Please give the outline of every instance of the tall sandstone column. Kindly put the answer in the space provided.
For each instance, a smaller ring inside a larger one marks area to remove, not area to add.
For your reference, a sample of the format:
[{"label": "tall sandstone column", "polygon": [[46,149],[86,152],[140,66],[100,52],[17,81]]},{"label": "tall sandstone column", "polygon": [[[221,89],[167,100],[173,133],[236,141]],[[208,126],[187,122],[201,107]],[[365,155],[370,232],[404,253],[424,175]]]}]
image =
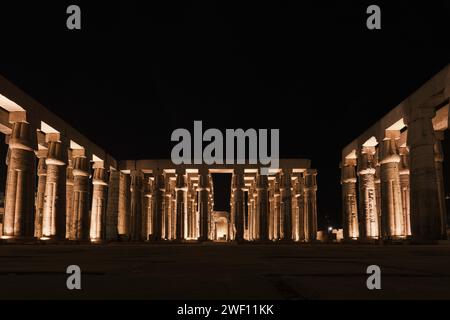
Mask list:
[{"label": "tall sandstone column", "polygon": [[58,134],[47,134],[48,142],[48,153],[46,161],[47,173],[44,205],[43,226],[43,239],[63,240],[66,234],[65,230],[66,224],[66,176],[67,154],[67,148],[66,143],[61,141]]},{"label": "tall sandstone column", "polygon": [[283,219],[283,241],[292,241],[292,191],[291,174],[287,169],[283,169],[281,180],[280,192],[281,196],[281,212]]},{"label": "tall sandstone column", "polygon": [[118,235],[120,239],[125,240],[129,240],[130,230],[130,216],[131,206],[130,183],[130,175],[126,173],[121,172],[119,175],[119,189],[118,212]]},{"label": "tall sandstone column", "polygon": [[34,236],[39,240],[42,236],[42,231],[44,210],[45,188],[46,184],[47,168],[45,162],[46,160],[47,150],[40,150],[36,153],[39,159],[37,172],[38,176],[38,183],[36,195],[36,199],[35,206],[36,206],[35,213],[35,229]]},{"label": "tall sandstone column", "polygon": [[435,160],[436,175],[438,195],[439,205],[440,218],[441,234],[441,239],[447,239],[447,212],[445,198],[445,192],[443,172],[443,167],[444,155],[441,141],[445,140],[444,139],[444,131],[435,131],[436,141],[434,146]]},{"label": "tall sandstone column", "polygon": [[379,235],[379,226],[377,204],[376,198],[375,177],[376,170],[375,167],[375,147],[362,147],[359,165],[359,169],[358,173],[360,181],[361,207],[361,221],[360,219],[361,228],[360,237],[368,239],[378,239]]},{"label": "tall sandstone column", "polygon": [[74,179],[73,192],[73,201],[69,236],[69,240],[85,241],[89,241],[89,229],[90,225],[89,212],[89,162],[83,151],[85,150],[74,150],[73,167],[73,175]]},{"label": "tall sandstone column", "polygon": [[180,241],[184,239],[185,233],[185,219],[187,207],[187,188],[186,177],[184,172],[178,171],[176,179],[176,186],[175,190],[176,194],[176,240]]},{"label": "tall sandstone column", "polygon": [[108,186],[107,171],[102,167],[94,167],[94,171],[92,183],[93,184],[92,205],[91,213],[90,236],[91,242],[101,242],[105,240],[106,213],[107,203]]},{"label": "tall sandstone column", "polygon": [[434,108],[430,108],[410,105],[407,111],[408,115],[406,119],[408,130],[407,144],[410,152],[410,167],[411,219],[412,237],[418,241],[437,240],[442,238],[442,231],[439,200],[438,180],[436,176],[436,169],[434,149],[436,141],[432,120],[435,114]]},{"label": "tall sandstone column", "polygon": [[146,226],[143,231],[144,239],[147,240],[153,240],[155,232],[154,217],[154,208],[155,208],[154,204],[155,200],[154,195],[154,180],[149,176],[145,178],[144,198],[146,198],[144,202],[145,205],[143,209],[144,213],[143,213],[146,217]]},{"label": "tall sandstone column", "polygon": [[382,236],[382,225],[381,220],[382,222],[381,201],[381,182],[380,173],[381,169],[379,159],[379,147],[376,148],[375,159],[375,179],[374,177],[375,186],[376,200],[377,206],[378,228],[378,233],[380,239]]},{"label": "tall sandstone column", "polygon": [[317,171],[314,169],[307,169],[305,172],[305,189],[306,221],[306,230],[305,234],[306,234],[307,241],[315,241],[317,238],[317,199],[316,195],[317,191],[317,184],[316,179]]},{"label": "tall sandstone column", "polygon": [[21,239],[34,237],[34,193],[35,188],[36,160],[34,151],[36,143],[35,138],[36,133],[29,123],[23,122],[14,122],[11,135],[9,138],[9,146],[7,160],[7,176],[5,198],[5,211],[2,237],[8,239]]},{"label": "tall sandstone column", "polygon": [[259,228],[259,235],[258,240],[265,243],[268,239],[268,204],[269,206],[268,197],[268,179],[267,175],[258,174],[257,179],[257,215],[259,222],[258,224]]},{"label": "tall sandstone column", "polygon": [[380,172],[381,176],[381,187],[382,223],[383,237],[389,239],[396,239],[406,236],[405,231],[405,224],[403,218],[401,191],[400,182],[399,167],[400,157],[398,153],[397,141],[400,136],[400,131],[390,131],[386,130],[386,138],[383,140],[381,148]]},{"label": "tall sandstone column", "polygon": [[107,198],[106,221],[106,229],[105,236],[107,241],[111,241],[118,240],[118,222],[119,200],[119,192],[120,176],[120,172],[116,170],[111,169],[109,174],[108,193]]},{"label": "tall sandstone column", "polygon": [[244,232],[244,193],[243,189],[245,185],[244,184],[244,177],[243,170],[235,170],[233,177],[232,186],[233,197],[234,205],[233,203],[234,209],[234,216],[236,231],[236,235],[235,240],[239,243],[243,242]]},{"label": "tall sandstone column", "polygon": [[66,233],[65,238],[68,239],[69,237],[70,230],[71,226],[72,214],[73,213],[72,209],[73,203],[74,181],[73,171],[72,150],[69,149],[69,152],[68,165],[66,169],[66,229],[65,227]]},{"label": "tall sandstone column", "polygon": [[305,216],[306,218],[305,211],[305,202],[304,204],[305,196],[305,192],[304,188],[305,188],[303,175],[298,174],[298,177],[296,186],[295,191],[295,201],[297,202],[297,206],[298,224],[297,238],[296,240],[301,242],[305,241],[306,237],[305,230],[305,220],[306,222]]},{"label": "tall sandstone column", "polygon": [[136,170],[131,172],[131,183],[130,187],[131,197],[130,232],[130,240],[137,241],[141,240],[142,230],[142,215],[143,193],[143,175],[141,171]]},{"label": "tall sandstone column", "polygon": [[155,172],[155,176],[153,192],[154,206],[153,225],[153,229],[152,240],[160,240],[162,236],[162,229],[163,225],[162,224],[164,216],[165,209],[165,186],[164,175],[159,172]]},{"label": "tall sandstone column", "polygon": [[406,147],[400,147],[399,151],[400,157],[399,167],[400,183],[401,190],[402,208],[402,213],[404,224],[404,228],[403,232],[405,236],[411,236],[410,215],[410,181],[409,160],[408,151]]},{"label": "tall sandstone column", "polygon": [[200,241],[208,241],[209,237],[210,211],[209,213],[209,196],[210,188],[207,169],[204,169],[199,172],[198,192],[199,202],[199,208],[200,230]]},{"label": "tall sandstone column", "polygon": [[280,240],[281,238],[282,231],[281,218],[281,198],[280,181],[280,177],[278,173],[275,178],[274,185],[274,212],[273,216],[274,220],[274,240]]},{"label": "tall sandstone column", "polygon": [[[358,213],[357,208],[357,200],[356,187],[357,179],[355,169],[356,163],[356,159],[345,159],[345,160],[342,166],[342,176],[341,180],[342,188],[343,217],[344,233],[344,238],[347,240],[355,239],[359,238]],[[306,198],[305,200],[305,206],[306,204]]]}]

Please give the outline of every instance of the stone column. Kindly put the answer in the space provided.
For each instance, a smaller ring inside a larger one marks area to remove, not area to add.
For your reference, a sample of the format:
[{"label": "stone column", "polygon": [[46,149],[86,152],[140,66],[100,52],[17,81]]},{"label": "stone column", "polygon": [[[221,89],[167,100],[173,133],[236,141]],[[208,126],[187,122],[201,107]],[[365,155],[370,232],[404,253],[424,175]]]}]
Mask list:
[{"label": "stone column", "polygon": [[259,235],[258,240],[265,243],[268,239],[268,203],[268,179],[267,175],[258,174],[257,179],[257,183],[256,187],[257,189],[257,217],[259,221],[258,225],[259,227]]},{"label": "stone column", "polygon": [[164,215],[165,209],[165,186],[164,175],[157,171],[156,170],[155,175],[153,194],[154,204],[153,227],[153,234],[152,239],[157,241],[161,240],[162,234],[162,223]]},{"label": "stone column", "polygon": [[[345,160],[342,166],[341,178],[343,203],[343,212],[344,238],[347,240],[354,240],[359,238],[358,214],[357,207],[357,200],[356,187],[357,179],[355,169],[356,163],[356,159],[350,158]],[[306,207],[306,200],[305,205]]]},{"label": "stone column", "polygon": [[244,238],[244,193],[243,188],[245,187],[244,180],[244,173],[242,169],[236,169],[233,174],[232,187],[234,206],[234,217],[236,233],[235,240],[239,243],[243,242]]},{"label": "stone column", "polygon": [[363,147],[361,151],[358,174],[360,183],[359,184],[361,192],[361,219],[360,223],[362,226],[360,236],[367,239],[378,239],[379,235],[378,214],[376,198],[375,177],[376,170],[375,167],[375,147]]},{"label": "stone column", "polygon": [[315,241],[317,238],[317,198],[316,200],[317,184],[316,179],[317,171],[314,169],[307,169],[305,172],[305,203],[306,207],[305,216],[306,220],[305,224],[306,228],[306,233],[305,231],[307,241]]},{"label": "stone column", "polygon": [[274,217],[275,205],[274,201],[275,197],[274,192],[275,184],[275,180],[273,179],[269,179],[269,188],[268,186],[269,192],[268,190],[269,195],[268,220],[268,238],[270,241],[274,241],[275,226],[274,221]]},{"label": "stone column", "polygon": [[9,138],[9,146],[7,160],[7,178],[5,194],[5,209],[2,238],[7,239],[14,239],[33,238],[34,234],[34,198],[36,166],[36,159],[34,151],[36,144],[36,132],[27,122],[14,122],[11,135]]},{"label": "stone column", "polygon": [[215,229],[213,224],[214,222],[212,218],[212,213],[214,206],[214,187],[213,183],[212,176],[211,174],[208,174],[208,183],[210,187],[210,191],[208,195],[209,197],[208,207],[209,217],[209,240],[214,240],[215,238]]},{"label": "stone column", "polygon": [[66,230],[65,238],[68,239],[69,237],[71,224],[70,224],[72,219],[71,217],[73,212],[72,209],[73,203],[74,181],[73,171],[72,150],[69,149],[68,165],[66,169],[66,226],[65,230]]},{"label": "stone column", "polygon": [[126,173],[122,172],[119,175],[119,188],[118,211],[118,234],[119,238],[124,240],[128,240],[130,235],[130,221],[131,205],[130,182],[130,175]]},{"label": "stone column", "polygon": [[134,169],[131,173],[131,183],[130,187],[131,197],[130,225],[130,239],[134,241],[140,241],[142,233],[142,213],[143,191],[143,176],[142,172]]},{"label": "stone column", "polygon": [[405,237],[406,235],[404,231],[405,224],[403,218],[401,190],[400,185],[399,166],[400,158],[397,147],[397,141],[400,136],[400,131],[386,131],[386,137],[381,146],[381,159],[380,163],[381,185],[382,223],[383,237],[388,239]]},{"label": "stone column", "polygon": [[69,236],[69,240],[80,240],[85,241],[89,240],[90,219],[89,218],[89,168],[90,164],[83,150],[74,150],[73,167],[74,186],[73,187],[73,201],[71,219]]},{"label": "stone column", "polygon": [[37,153],[37,157],[39,158],[37,171],[38,175],[38,183],[36,197],[35,220],[35,229],[34,234],[35,238],[40,239],[42,236],[42,229],[44,209],[45,190],[46,182],[47,168],[45,162],[46,160],[47,150],[39,150]]},{"label": "stone column", "polygon": [[94,171],[92,183],[93,184],[92,205],[91,213],[90,236],[91,242],[101,242],[105,240],[106,211],[107,205],[108,184],[107,171],[102,167],[96,167],[97,164],[94,164]]},{"label": "stone column", "polygon": [[108,188],[107,202],[106,217],[106,227],[105,236],[107,241],[114,241],[118,240],[118,214],[119,210],[120,178],[120,172],[114,169],[110,169]]},{"label": "stone column", "polygon": [[173,220],[172,216],[173,198],[173,192],[174,192],[172,184],[168,175],[166,175],[165,199],[165,204],[163,219],[163,235],[164,239],[169,240],[173,240],[174,236],[173,235],[173,230],[172,225]]},{"label": "stone column", "polygon": [[48,155],[46,160],[47,170],[43,222],[43,239],[61,240],[64,239],[66,234],[65,230],[66,224],[66,176],[67,150],[66,143],[61,142],[60,139],[59,134],[47,134],[48,142]]},{"label": "stone column", "polygon": [[411,206],[410,210],[412,235],[414,239],[421,241],[442,239],[442,232],[439,199],[438,181],[436,177],[436,169],[434,149],[436,141],[432,120],[435,114],[434,108],[418,107],[410,105],[406,120],[408,127],[408,132],[407,143],[410,153],[410,178]]},{"label": "stone column", "polygon": [[208,176],[208,172],[205,168],[199,172],[198,192],[199,202],[199,208],[200,230],[200,241],[207,241],[209,237],[210,212],[209,211],[209,194],[210,188]]},{"label": "stone column", "polygon": [[403,232],[405,236],[411,236],[410,215],[410,179],[409,162],[408,151],[406,147],[400,147],[399,151],[400,155],[399,169],[400,181],[401,192],[402,206],[402,213],[404,224],[404,228]]},{"label": "stone column", "polygon": [[295,199],[297,203],[298,226],[298,239],[295,240],[302,242],[305,241],[306,237],[305,230],[305,206],[304,202],[305,196],[304,183],[304,179],[303,175],[299,174],[298,177],[298,181],[296,185],[295,192]]},{"label": "stone column", "polygon": [[283,169],[281,180],[280,192],[281,196],[281,213],[283,217],[283,241],[292,241],[292,185],[291,174],[288,169]]},{"label": "stone column", "polygon": [[253,212],[254,204],[254,194],[253,189],[251,186],[248,191],[248,201],[247,205],[248,215],[248,238],[249,242],[254,240],[254,210]]},{"label": "stone column", "polygon": [[281,197],[280,182],[280,178],[278,173],[275,178],[274,185],[274,216],[273,214],[274,222],[274,240],[280,240],[281,238],[282,231],[282,227],[280,219],[281,211]]},{"label": "stone column", "polygon": [[184,239],[185,231],[185,224],[187,204],[186,202],[187,194],[187,190],[186,177],[184,172],[178,171],[176,178],[176,189],[175,187],[176,195],[176,240],[180,241]]},{"label": "stone column", "polygon": [[375,184],[376,202],[377,206],[378,228],[378,233],[380,239],[382,236],[382,225],[381,220],[382,222],[381,201],[381,182],[380,173],[381,169],[379,161],[379,148],[376,148],[375,159],[376,163],[375,164],[375,181],[374,179]]},{"label": "stone column", "polygon": [[441,239],[447,239],[447,212],[445,198],[445,192],[443,172],[443,167],[444,155],[441,141],[445,140],[444,139],[444,131],[435,131],[436,139],[434,146],[436,175],[438,196],[440,217],[441,235]]},{"label": "stone column", "polygon": [[144,215],[146,215],[146,227],[144,232],[145,240],[153,240],[155,235],[155,226],[154,221],[155,223],[154,210],[155,207],[154,202],[154,186],[155,188],[154,181],[151,177],[146,177],[145,180],[144,197],[146,198],[144,210]]}]

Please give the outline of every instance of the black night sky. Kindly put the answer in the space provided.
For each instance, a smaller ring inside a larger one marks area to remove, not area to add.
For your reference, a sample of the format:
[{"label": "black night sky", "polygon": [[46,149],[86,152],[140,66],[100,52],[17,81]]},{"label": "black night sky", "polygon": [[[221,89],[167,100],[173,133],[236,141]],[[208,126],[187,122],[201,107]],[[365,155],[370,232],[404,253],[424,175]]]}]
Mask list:
[{"label": "black night sky", "polygon": [[[450,1],[329,1],[256,2],[246,5],[241,2],[203,2],[131,1],[119,2],[79,1],[0,2],[0,73],[105,149],[118,159],[168,158],[173,144],[169,141],[172,131],[180,127],[192,129],[194,120],[202,120],[205,128],[280,128],[280,157],[302,157],[312,159],[312,166],[318,169],[318,205],[320,225],[341,223],[339,159],[342,148],[450,62]],[[82,31],[66,30],[66,6],[77,3],[82,9]],[[366,7],[377,3],[382,9],[382,30],[371,31],[366,28]]]}]

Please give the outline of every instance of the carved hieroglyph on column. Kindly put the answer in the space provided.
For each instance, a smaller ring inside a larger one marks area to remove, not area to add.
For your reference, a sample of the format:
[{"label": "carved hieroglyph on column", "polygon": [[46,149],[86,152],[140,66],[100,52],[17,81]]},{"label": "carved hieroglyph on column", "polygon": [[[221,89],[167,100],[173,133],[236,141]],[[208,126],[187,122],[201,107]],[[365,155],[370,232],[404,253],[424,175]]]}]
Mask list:
[{"label": "carved hieroglyph on column", "polygon": [[48,153],[46,161],[47,169],[47,173],[45,195],[44,205],[43,228],[43,239],[56,239],[60,240],[65,238],[66,216],[66,173],[67,151],[66,145],[59,140],[59,135],[55,134],[50,136],[51,141],[48,142]]},{"label": "carved hieroglyph on column", "polygon": [[380,172],[381,176],[381,184],[382,222],[383,237],[391,239],[394,238],[401,238],[406,236],[405,222],[403,218],[402,201],[400,183],[399,166],[400,158],[398,151],[397,141],[400,136],[400,131],[390,131],[386,130],[386,137],[382,143],[381,156],[380,162],[381,168]]},{"label": "carved hieroglyph on column", "polygon": [[405,225],[405,229],[404,232],[406,236],[411,236],[410,215],[410,178],[408,150],[405,146],[399,147],[400,159],[399,165],[400,185],[401,189],[402,209],[403,220]]},{"label": "carved hieroglyph on column", "polygon": [[375,147],[363,147],[361,151],[358,174],[360,179],[360,193],[362,198],[361,201],[361,213],[362,233],[360,236],[369,239],[376,239],[379,237],[378,214],[376,198],[375,179],[375,173],[376,173],[374,156],[375,154]]},{"label": "carved hieroglyph on column", "polygon": [[90,223],[89,218],[89,162],[85,155],[83,150],[76,150],[73,159],[73,175],[74,179],[73,194],[73,201],[71,219],[69,236],[69,240],[89,240],[89,227]]},{"label": "carved hieroglyph on column", "polygon": [[343,208],[344,228],[344,237],[347,239],[357,239],[359,236],[358,217],[357,206],[357,202],[356,187],[357,179],[355,169],[356,163],[356,159],[345,159],[345,162],[342,166],[342,177],[341,181],[342,185]]},{"label": "carved hieroglyph on column", "polygon": [[101,242],[105,240],[106,213],[107,201],[107,190],[108,186],[107,171],[103,167],[98,167],[94,169],[93,179],[92,181],[93,187],[92,202],[91,215],[90,234],[90,238],[92,242]]},{"label": "carved hieroglyph on column", "polygon": [[442,142],[440,142],[444,140],[444,131],[436,131],[435,133],[436,137],[436,141],[434,146],[435,160],[436,175],[439,206],[440,216],[441,236],[442,240],[447,238],[447,215],[445,197],[445,193],[443,171],[443,167],[444,155],[442,147]]},{"label": "carved hieroglyph on column", "polygon": [[65,238],[67,239],[69,238],[71,218],[73,211],[72,212],[73,200],[74,184],[73,167],[72,154],[72,150],[69,149],[68,166],[67,164],[66,173],[66,229],[65,227],[66,233]]},{"label": "carved hieroglyph on column", "polygon": [[436,240],[442,238],[442,230],[440,213],[438,184],[436,176],[436,168],[434,151],[436,139],[433,127],[432,120],[435,114],[434,108],[429,108],[420,106],[414,107],[411,105],[408,111],[407,123],[408,129],[407,144],[409,148],[410,162],[410,178],[411,206],[410,210],[412,235],[416,240]]},{"label": "carved hieroglyph on column", "polygon": [[317,170],[313,169],[307,169],[305,172],[305,212],[306,218],[305,225],[306,231],[305,233],[307,241],[315,241],[317,238],[317,207],[316,203],[317,199],[317,182],[316,178],[317,174]]},{"label": "carved hieroglyph on column", "polygon": [[44,209],[45,189],[46,184],[47,168],[45,162],[47,154],[47,149],[37,151],[37,155],[39,160],[38,163],[38,167],[37,171],[38,177],[38,183],[36,195],[35,224],[35,229],[34,236],[39,240],[42,236],[42,229]]},{"label": "carved hieroglyph on column", "polygon": [[35,148],[35,131],[28,123],[22,122],[15,122],[13,125],[12,133],[9,139],[9,146],[7,158],[7,175],[5,199],[5,213],[3,227],[3,238],[11,239],[30,238],[34,237],[34,207],[35,169],[36,162],[34,150]]}]

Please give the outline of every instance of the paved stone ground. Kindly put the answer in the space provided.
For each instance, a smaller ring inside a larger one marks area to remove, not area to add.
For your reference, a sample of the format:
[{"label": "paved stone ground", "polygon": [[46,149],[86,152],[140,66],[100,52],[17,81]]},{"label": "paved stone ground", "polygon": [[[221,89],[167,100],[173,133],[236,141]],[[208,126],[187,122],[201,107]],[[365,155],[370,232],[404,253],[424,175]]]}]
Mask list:
[{"label": "paved stone ground", "polygon": [[[214,244],[192,245],[115,244],[98,246],[78,245],[0,245],[0,299],[94,298],[101,299],[302,299],[450,299],[450,246],[407,246],[403,245],[381,246],[357,245],[225,245]],[[66,267],[72,264],[80,265],[83,273],[81,291],[69,291],[66,287]],[[382,290],[369,291],[366,286],[366,267],[372,264],[378,264],[382,270]]]}]

